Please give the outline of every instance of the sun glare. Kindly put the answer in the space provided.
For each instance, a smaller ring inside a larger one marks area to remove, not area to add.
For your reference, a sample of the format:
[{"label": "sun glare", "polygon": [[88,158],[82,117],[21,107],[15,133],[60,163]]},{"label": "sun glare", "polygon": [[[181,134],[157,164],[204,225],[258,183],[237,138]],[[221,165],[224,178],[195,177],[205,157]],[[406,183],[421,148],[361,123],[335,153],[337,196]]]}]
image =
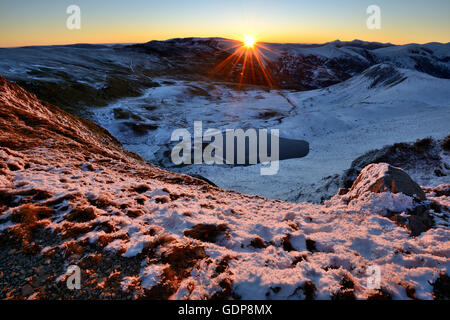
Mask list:
[{"label": "sun glare", "polygon": [[248,48],[253,48],[255,44],[255,40],[253,36],[246,36],[244,39],[244,45]]},{"label": "sun glare", "polygon": [[222,52],[231,52],[224,60],[219,63],[210,71],[209,75],[212,76],[216,74],[230,78],[232,78],[238,75],[239,79],[233,78],[239,81],[239,88],[243,84],[260,84],[267,85],[272,89],[274,83],[271,74],[270,68],[268,68],[270,61],[266,55],[269,52],[276,55],[280,54],[278,52],[264,45],[265,43],[257,42],[254,37],[250,35],[246,35],[242,41],[231,40],[230,42],[231,46],[222,50]]}]

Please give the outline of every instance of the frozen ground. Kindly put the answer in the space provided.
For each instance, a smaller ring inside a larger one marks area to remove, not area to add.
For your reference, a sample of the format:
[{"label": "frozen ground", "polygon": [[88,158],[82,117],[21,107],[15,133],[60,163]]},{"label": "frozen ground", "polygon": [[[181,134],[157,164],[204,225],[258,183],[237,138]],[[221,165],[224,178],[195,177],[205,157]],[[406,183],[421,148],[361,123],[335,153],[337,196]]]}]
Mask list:
[{"label": "frozen ground", "polygon": [[[279,174],[272,176],[261,176],[259,166],[241,167],[197,165],[170,169],[176,171],[204,176],[220,187],[276,199],[302,201],[306,198],[320,200],[322,195],[312,196],[307,192],[320,185],[322,179],[346,171],[355,158],[371,150],[398,142],[412,141],[430,136],[439,139],[448,135],[450,131],[450,80],[437,78],[413,70],[399,69],[390,65],[382,64],[370,68],[363,73],[344,82],[324,89],[304,92],[281,90],[264,91],[257,88],[248,88],[242,91],[236,91],[220,84],[187,82],[179,81],[166,84],[160,79],[161,87],[148,89],[142,97],[119,100],[105,108],[94,109],[92,119],[107,129],[124,144],[126,148],[139,154],[149,160],[169,166],[167,153],[171,132],[178,128],[186,128],[192,132],[194,120],[203,120],[204,129],[215,128],[222,130],[229,128],[260,128],[279,129],[281,137],[308,140],[311,150],[308,157],[281,161]],[[143,127],[138,136],[129,125],[130,121]],[[448,183],[448,177],[435,178],[430,184]]]}]

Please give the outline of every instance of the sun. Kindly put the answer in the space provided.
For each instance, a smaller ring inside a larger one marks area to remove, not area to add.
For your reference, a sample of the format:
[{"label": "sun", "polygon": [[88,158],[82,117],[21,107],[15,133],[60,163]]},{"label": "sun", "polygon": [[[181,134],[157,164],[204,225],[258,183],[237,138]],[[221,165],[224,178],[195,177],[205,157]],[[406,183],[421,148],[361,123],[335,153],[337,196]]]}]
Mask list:
[{"label": "sun", "polygon": [[244,41],[244,45],[248,48],[253,48],[255,44],[255,38],[253,36],[249,35],[247,36],[245,36]]}]

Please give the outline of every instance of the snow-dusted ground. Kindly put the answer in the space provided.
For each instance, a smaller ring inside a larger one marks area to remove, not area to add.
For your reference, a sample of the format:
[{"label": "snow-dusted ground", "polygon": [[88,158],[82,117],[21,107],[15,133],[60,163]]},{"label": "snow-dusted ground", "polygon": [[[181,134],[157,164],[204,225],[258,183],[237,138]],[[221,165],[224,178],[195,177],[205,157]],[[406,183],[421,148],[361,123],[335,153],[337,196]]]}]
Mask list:
[{"label": "snow-dusted ground", "polygon": [[[413,206],[412,198],[399,194],[368,194],[364,200],[354,201],[347,206],[338,198],[325,205],[277,203],[226,192],[198,193],[188,188],[140,178],[136,174],[109,184],[107,180],[115,179],[117,171],[101,168],[99,172],[88,172],[78,169],[66,170],[60,175],[57,167],[48,166],[45,172],[19,172],[12,177],[16,185],[23,185],[16,192],[43,189],[56,196],[45,201],[51,202],[77,192],[81,197],[70,204],[65,201],[56,207],[57,214],[46,227],[62,233],[72,224],[66,220],[73,208],[85,207],[84,201],[99,199],[110,204],[104,209],[93,207],[95,217],[84,226],[107,225],[116,232],[94,230],[73,239],[79,243],[107,243],[104,249],[131,259],[156,244],[156,252],[152,258],[142,258],[141,274],[122,279],[123,290],[135,291],[137,298],[143,288],[150,290],[164,279],[163,272],[172,266],[163,259],[177,249],[190,245],[196,248],[204,247],[204,254],[188,277],[180,282],[172,299],[202,299],[222,290],[220,283],[227,280],[232,284],[234,294],[244,299],[305,299],[307,290],[300,289],[306,283],[313,283],[316,289],[314,298],[327,299],[341,291],[343,277],[354,283],[356,298],[363,299],[374,292],[367,287],[367,267],[374,265],[381,267],[382,287],[398,299],[407,299],[405,287],[414,287],[417,299],[431,299],[432,283],[439,276],[439,272],[449,273],[449,231],[445,228],[432,229],[418,238],[411,238],[408,232],[380,214],[386,209],[402,211]],[[220,225],[225,223],[227,230],[214,243],[189,240],[182,232],[201,224]],[[144,186],[148,190],[140,195],[144,202],[140,205],[131,200],[130,193],[116,191],[129,189],[134,186]],[[130,217],[117,209],[124,204],[129,212],[142,212],[140,217]],[[216,267],[225,259],[227,272],[217,275]],[[250,244],[256,239],[261,239],[266,248],[256,249]],[[14,210],[7,210],[0,220],[2,228]],[[43,248],[43,252],[64,248],[66,243]],[[170,201],[171,196],[187,193],[191,196]],[[78,178],[73,182],[60,183],[60,179],[74,176]],[[315,243],[314,253],[307,249],[307,241]],[[288,251],[285,246],[287,236],[292,246]],[[17,228],[20,224],[6,224],[7,228]],[[148,234],[149,229],[158,230],[152,235]],[[167,243],[157,244],[167,238]]]},{"label": "snow-dusted ground", "polygon": [[[223,130],[230,128],[260,128],[279,129],[281,137],[308,140],[311,150],[308,157],[281,161],[279,174],[272,176],[260,176],[260,166],[240,167],[197,165],[170,169],[185,173],[202,175],[220,187],[277,199],[299,201],[312,196],[301,190],[310,190],[324,178],[336,174],[341,174],[355,158],[373,149],[397,142],[413,141],[426,137],[442,138],[450,134],[450,80],[436,78],[416,71],[394,68],[389,65],[377,65],[344,82],[325,89],[304,92],[280,91],[274,90],[267,92],[257,88],[237,91],[218,84],[184,82],[178,81],[166,86],[161,79],[162,87],[148,89],[142,97],[122,99],[105,108],[94,109],[92,119],[107,129],[122,142],[126,148],[139,154],[150,161],[162,161],[173,129],[186,128],[192,132],[194,120],[203,120],[204,129],[217,128]],[[131,122],[156,125],[157,129],[138,137],[124,123]],[[124,120],[115,118],[113,109],[129,110],[134,117]],[[448,176],[425,181],[433,185],[450,182]],[[320,200],[321,194],[315,198]]]},{"label": "snow-dusted ground", "polygon": [[[440,296],[441,288],[448,288],[450,246],[448,185],[426,190],[428,199],[419,203],[411,196],[380,188],[378,182],[387,178],[388,165],[380,164],[367,167],[347,195],[336,196],[322,205],[277,201],[215,188],[199,180],[152,167],[124,151],[110,135],[97,126],[40,102],[32,95],[0,78],[0,237],[1,297],[41,299],[77,296],[84,299],[129,297],[134,298],[173,299],[237,298],[248,299],[341,299],[378,297],[400,299],[430,299]],[[386,217],[393,212],[406,220],[420,217],[421,213],[434,220],[434,225],[422,230],[418,237],[411,236],[407,228]],[[68,293],[65,282],[68,265],[77,265],[81,268],[83,289]],[[380,290],[368,287],[368,269],[375,266],[380,270]],[[401,188],[407,182],[399,180],[389,188]],[[417,210],[417,206],[424,206],[426,211]],[[11,268],[19,269],[19,273],[11,272]]]}]

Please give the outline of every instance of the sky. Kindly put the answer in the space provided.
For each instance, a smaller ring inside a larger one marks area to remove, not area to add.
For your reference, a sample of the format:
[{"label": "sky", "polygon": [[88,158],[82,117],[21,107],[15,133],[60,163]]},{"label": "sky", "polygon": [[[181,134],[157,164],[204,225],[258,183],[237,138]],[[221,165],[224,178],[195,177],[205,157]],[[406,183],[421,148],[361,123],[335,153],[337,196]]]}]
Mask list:
[{"label": "sky", "polygon": [[[133,43],[184,37],[220,37],[241,40],[247,35],[253,35],[257,41],[276,42],[319,43],[336,40],[350,40],[357,39],[402,44],[407,43],[450,42],[450,0],[335,0],[308,1],[300,0],[122,0],[0,0],[0,47],[35,45],[86,43]],[[368,16],[366,12],[367,6],[376,4],[381,8],[381,30],[368,30],[366,23]],[[81,8],[81,28],[77,30],[69,30],[66,26],[66,21],[69,16],[66,12],[67,7],[74,4]]]}]

